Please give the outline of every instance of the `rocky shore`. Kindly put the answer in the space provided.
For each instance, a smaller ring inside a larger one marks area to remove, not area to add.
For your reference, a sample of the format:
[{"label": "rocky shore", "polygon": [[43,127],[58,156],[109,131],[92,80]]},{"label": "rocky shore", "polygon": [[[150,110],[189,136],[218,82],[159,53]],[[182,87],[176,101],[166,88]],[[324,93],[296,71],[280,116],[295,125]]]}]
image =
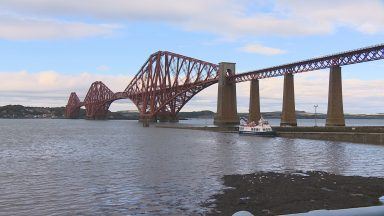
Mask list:
[{"label": "rocky shore", "polygon": [[373,206],[382,204],[378,198],[384,196],[384,178],[352,176],[344,176],[332,174],[324,172],[313,171],[311,172],[295,172],[285,173],[263,172],[241,175],[227,175],[223,177],[225,188],[222,192],[215,195],[201,205],[213,209],[207,215],[231,215],[236,212],[244,210],[250,212],[255,215],[276,215],[306,212],[319,209],[338,209]]}]

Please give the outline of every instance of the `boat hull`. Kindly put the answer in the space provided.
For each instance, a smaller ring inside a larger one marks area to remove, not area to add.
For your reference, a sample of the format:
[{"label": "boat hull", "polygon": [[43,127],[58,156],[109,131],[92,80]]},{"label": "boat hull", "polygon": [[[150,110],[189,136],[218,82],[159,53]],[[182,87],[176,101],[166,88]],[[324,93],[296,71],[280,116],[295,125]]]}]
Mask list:
[{"label": "boat hull", "polygon": [[276,136],[276,132],[274,131],[260,132],[244,131],[239,131],[239,134],[242,135],[248,135],[257,136],[270,137],[274,137]]}]

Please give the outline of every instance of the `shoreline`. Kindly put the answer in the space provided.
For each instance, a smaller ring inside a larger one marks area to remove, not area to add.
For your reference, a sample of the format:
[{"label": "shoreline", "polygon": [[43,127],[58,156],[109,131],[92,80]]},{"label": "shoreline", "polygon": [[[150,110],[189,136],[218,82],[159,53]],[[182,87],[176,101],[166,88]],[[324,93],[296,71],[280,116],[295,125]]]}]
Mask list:
[{"label": "shoreline", "polygon": [[288,173],[268,172],[260,172],[242,175],[238,174],[232,175],[226,175],[222,177],[223,183],[225,187],[222,191],[214,195],[208,200],[201,205],[212,209],[207,215],[211,216],[222,215],[231,215],[239,211],[248,211],[255,215],[275,215],[299,213],[322,209],[331,210],[384,205],[380,202],[379,198],[384,196],[384,178],[372,177],[350,176],[337,175],[320,171],[310,171],[306,172],[297,171]]}]

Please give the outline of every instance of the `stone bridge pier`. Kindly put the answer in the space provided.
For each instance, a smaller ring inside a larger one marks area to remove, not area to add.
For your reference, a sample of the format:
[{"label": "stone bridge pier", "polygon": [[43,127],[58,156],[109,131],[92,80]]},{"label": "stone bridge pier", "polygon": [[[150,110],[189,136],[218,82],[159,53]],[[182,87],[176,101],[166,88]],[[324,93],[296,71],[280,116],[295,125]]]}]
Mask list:
[{"label": "stone bridge pier", "polygon": [[253,80],[251,80],[250,87],[250,93],[249,112],[249,116],[248,121],[252,121],[257,123],[260,119],[261,118],[260,107],[260,101],[259,84],[259,80],[257,79]]},{"label": "stone bridge pier", "polygon": [[295,109],[295,105],[294,84],[294,76],[292,73],[288,73],[284,75],[284,83],[283,98],[283,102],[280,127],[281,126],[297,126],[297,123]]},{"label": "stone bridge pier", "polygon": [[[295,111],[294,83],[294,78],[293,74],[289,73],[290,74],[285,74],[284,79],[284,83],[283,102],[280,126],[297,126],[297,123]],[[259,84],[259,80],[251,80],[250,90],[249,117],[249,121],[258,122],[261,116],[260,109],[260,101]]]},{"label": "stone bridge pier", "polygon": [[[326,126],[345,126],[345,122],[343,109],[342,86],[341,66],[332,66],[330,69],[329,83],[328,104],[328,109],[327,113]],[[284,83],[283,102],[280,126],[297,126],[297,123],[295,109],[294,77],[292,73],[288,73],[284,75]],[[251,99],[252,102],[252,96]]]},{"label": "stone bridge pier", "polygon": [[332,66],[330,69],[329,84],[328,105],[327,117],[326,122],[326,126],[345,126],[345,122],[343,108],[342,88],[342,84],[341,67],[339,66]]},{"label": "stone bridge pier", "polygon": [[237,114],[236,86],[236,82],[229,82],[228,75],[235,75],[235,63],[221,62],[223,63],[219,63],[219,76],[218,87],[217,108],[217,112],[214,118],[214,125],[232,125],[239,124],[239,118]]},{"label": "stone bridge pier", "polygon": [[[343,108],[342,87],[341,66],[332,66],[330,69],[329,84],[328,107],[326,123],[326,126],[345,126],[345,122]],[[282,108],[281,121],[280,126],[285,127],[283,126],[293,127],[297,126],[297,122],[295,108],[294,76],[291,72],[284,75],[283,103]],[[249,115],[249,121],[257,122],[261,118],[260,108],[259,80],[255,79],[256,80],[251,80],[250,92]]]}]

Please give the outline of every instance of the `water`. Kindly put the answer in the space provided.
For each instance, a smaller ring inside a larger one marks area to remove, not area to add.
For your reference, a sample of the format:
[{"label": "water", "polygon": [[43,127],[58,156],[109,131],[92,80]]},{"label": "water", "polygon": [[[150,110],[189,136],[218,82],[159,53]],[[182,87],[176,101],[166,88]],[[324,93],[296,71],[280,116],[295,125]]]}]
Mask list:
[{"label": "water", "polygon": [[[384,119],[346,119],[345,121],[347,126],[384,126]],[[213,119],[191,119],[187,120],[181,120],[180,123],[187,124],[198,125],[202,125],[213,126]],[[315,126],[315,119],[297,119],[297,122],[298,126]],[[280,124],[280,119],[267,119],[272,126],[279,126]],[[325,126],[326,119],[317,119],[316,122],[317,126]]]},{"label": "water", "polygon": [[179,215],[201,215],[207,210],[199,207],[200,203],[223,188],[221,178],[224,174],[247,173],[256,171],[312,170],[323,170],[338,174],[372,176],[384,177],[384,147],[380,146],[333,142],[278,138],[264,138],[212,132],[157,128],[143,128],[135,121],[96,121],[74,120],[0,120],[0,215]]}]

